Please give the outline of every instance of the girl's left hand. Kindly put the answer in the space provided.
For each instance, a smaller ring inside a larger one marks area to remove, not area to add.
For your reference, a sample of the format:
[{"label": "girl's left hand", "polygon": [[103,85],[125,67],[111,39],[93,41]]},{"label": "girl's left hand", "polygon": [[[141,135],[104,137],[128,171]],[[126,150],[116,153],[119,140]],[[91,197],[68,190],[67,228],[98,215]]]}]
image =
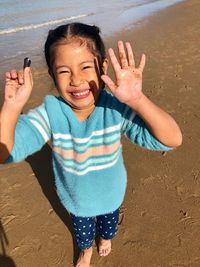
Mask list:
[{"label": "girl's left hand", "polygon": [[112,94],[121,102],[126,103],[128,106],[130,102],[133,103],[133,102],[139,100],[142,95],[142,73],[145,66],[145,55],[143,54],[138,68],[135,67],[134,57],[130,43],[128,42],[125,43],[126,51],[125,50],[124,45],[122,41],[118,41],[118,48],[120,63],[118,61],[112,48],[108,50],[109,55],[116,79],[116,83],[107,75],[102,75],[101,77],[102,79],[108,87]]}]

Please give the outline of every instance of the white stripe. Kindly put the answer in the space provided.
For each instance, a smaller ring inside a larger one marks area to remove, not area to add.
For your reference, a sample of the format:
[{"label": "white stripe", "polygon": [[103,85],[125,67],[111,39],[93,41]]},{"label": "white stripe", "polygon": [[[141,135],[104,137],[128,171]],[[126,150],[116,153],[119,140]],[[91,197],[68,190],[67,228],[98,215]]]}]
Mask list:
[{"label": "white stripe", "polygon": [[91,138],[91,137],[95,136],[99,136],[105,134],[113,132],[120,129],[121,128],[121,124],[117,124],[119,125],[116,125],[100,130],[92,132],[92,133],[89,137],[85,138],[76,138],[71,135],[67,134],[63,134],[57,133],[58,134],[53,134],[53,137],[56,139],[63,138],[61,139],[68,140],[73,139],[75,142],[80,143],[84,143],[88,142]]},{"label": "white stripe", "polygon": [[33,109],[29,111],[27,115],[31,117],[31,116],[37,119],[35,120],[38,120],[38,116],[44,123],[44,125],[45,123],[48,129],[49,132],[50,126],[49,120],[47,114],[45,110],[44,104],[40,106],[36,109]]},{"label": "white stripe", "polygon": [[48,136],[40,124],[36,121],[30,119],[31,123],[36,127],[46,142],[50,139],[49,138]]},{"label": "white stripe", "polygon": [[[78,171],[71,168],[63,167],[65,170],[69,172],[80,176],[85,174],[91,171],[95,171],[105,169],[114,165],[118,161],[119,155],[113,162],[106,164],[98,166],[91,166],[86,169],[82,171]],[[62,163],[61,164],[62,166]]]},{"label": "white stripe", "polygon": [[93,165],[102,164],[107,164],[112,161],[116,159],[119,155],[121,147],[118,149],[110,155],[105,157],[95,158],[88,158],[86,162],[85,160],[85,163],[80,162],[82,163],[75,161],[77,160],[70,161],[66,160],[60,156],[58,153],[58,157],[60,157],[60,161],[64,161],[66,163],[61,163],[67,167],[65,168],[73,168],[80,171],[81,169],[85,169],[85,168]]},{"label": "white stripe", "polygon": [[44,105],[43,103],[42,105],[38,107],[38,111],[42,114],[43,118],[48,126],[50,130],[50,125],[48,116]]},{"label": "white stripe", "polygon": [[54,142],[54,147],[61,147],[62,149],[66,149],[66,150],[74,148],[77,152],[83,152],[90,147],[96,145],[96,146],[101,145],[110,145],[117,141],[118,140],[120,140],[120,136],[119,133],[116,133],[111,136],[105,137],[106,138],[101,137],[97,139],[90,139],[88,142],[84,143],[79,143],[77,144],[75,143],[71,140],[66,140],[64,141],[60,139],[55,141]]}]

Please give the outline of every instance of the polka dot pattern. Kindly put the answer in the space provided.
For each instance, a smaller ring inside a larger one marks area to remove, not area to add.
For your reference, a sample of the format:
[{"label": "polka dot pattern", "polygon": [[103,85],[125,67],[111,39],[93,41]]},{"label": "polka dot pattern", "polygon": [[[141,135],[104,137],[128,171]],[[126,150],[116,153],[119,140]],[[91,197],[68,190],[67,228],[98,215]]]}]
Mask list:
[{"label": "polka dot pattern", "polygon": [[104,239],[108,240],[112,239],[115,235],[117,231],[117,226],[119,218],[119,209],[117,209],[117,210],[109,214],[99,216],[95,217],[79,217],[72,214],[71,215],[74,231],[76,239],[78,245],[81,250],[84,250],[91,247],[95,238],[96,230],[97,230],[100,236]]}]

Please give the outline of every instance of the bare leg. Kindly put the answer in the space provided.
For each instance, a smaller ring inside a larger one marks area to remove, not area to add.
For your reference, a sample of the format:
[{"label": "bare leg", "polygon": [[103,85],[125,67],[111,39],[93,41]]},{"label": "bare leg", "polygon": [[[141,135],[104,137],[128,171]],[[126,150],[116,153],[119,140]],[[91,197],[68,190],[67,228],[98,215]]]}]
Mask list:
[{"label": "bare leg", "polygon": [[91,259],[93,251],[93,249],[91,246],[90,248],[85,250],[80,253],[79,258],[77,262],[76,267],[90,267]]},{"label": "bare leg", "polygon": [[111,240],[105,240],[101,238],[100,237],[99,248],[99,255],[102,256],[107,256],[111,251]]}]

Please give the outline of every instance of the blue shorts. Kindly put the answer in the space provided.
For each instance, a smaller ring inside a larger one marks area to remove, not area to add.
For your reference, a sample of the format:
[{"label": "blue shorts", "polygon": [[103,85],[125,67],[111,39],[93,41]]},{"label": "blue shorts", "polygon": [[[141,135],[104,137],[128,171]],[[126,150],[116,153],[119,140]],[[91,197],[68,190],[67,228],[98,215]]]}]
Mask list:
[{"label": "blue shorts", "polygon": [[108,240],[112,239],[115,235],[117,231],[117,227],[119,218],[119,209],[117,209],[117,210],[111,213],[94,217],[79,217],[72,214],[70,214],[72,221],[75,235],[78,246],[82,251],[91,247],[95,238],[96,232],[96,231],[99,233],[100,237],[106,240]]}]

